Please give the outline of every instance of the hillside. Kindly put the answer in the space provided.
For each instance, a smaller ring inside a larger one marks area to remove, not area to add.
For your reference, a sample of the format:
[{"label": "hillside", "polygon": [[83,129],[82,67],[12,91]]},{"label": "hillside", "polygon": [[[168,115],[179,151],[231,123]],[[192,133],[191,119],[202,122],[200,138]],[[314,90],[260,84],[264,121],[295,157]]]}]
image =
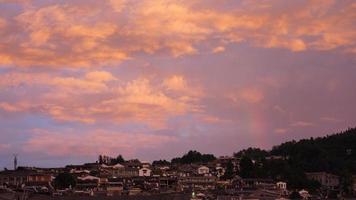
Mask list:
[{"label": "hillside", "polygon": [[[256,148],[251,148],[240,151],[234,154],[237,157],[241,158],[239,175],[245,178],[270,178],[280,180],[287,181],[290,188],[307,188],[312,190],[319,188],[318,183],[308,180],[305,174],[307,172],[318,172],[323,171],[339,175],[341,179],[342,187],[345,187],[345,191],[350,187],[351,183],[350,178],[352,174],[356,174],[356,128],[352,128],[340,133],[317,138],[304,139],[299,141],[290,141],[274,147],[269,151],[263,150]],[[272,158],[279,158],[277,159],[270,159]]]},{"label": "hillside", "polygon": [[347,171],[351,173],[356,173],[356,128],[352,128],[340,133],[335,134],[324,137],[305,139],[298,141],[299,142],[293,141],[284,143],[278,146],[275,146],[270,153],[272,155],[289,156],[289,162],[295,166],[307,172],[320,171],[325,171],[341,175]]}]

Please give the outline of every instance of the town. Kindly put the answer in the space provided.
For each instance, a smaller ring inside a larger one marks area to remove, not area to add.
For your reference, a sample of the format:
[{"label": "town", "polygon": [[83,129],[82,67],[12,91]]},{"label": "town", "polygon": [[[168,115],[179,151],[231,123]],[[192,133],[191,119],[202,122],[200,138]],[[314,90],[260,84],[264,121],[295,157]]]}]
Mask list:
[{"label": "town", "polygon": [[[210,154],[205,154],[195,151],[190,151],[181,157],[172,159],[171,162],[164,160],[149,162],[141,161],[137,159],[126,160],[120,155],[115,158],[100,154],[97,161],[80,165],[69,165],[59,168],[48,168],[26,167],[17,166],[17,156],[14,157],[14,170],[6,169],[0,172],[0,199],[90,199],[169,199],[215,199],[222,200],[245,199],[318,199],[337,198],[346,196],[351,197],[356,194],[356,174],[345,177],[334,174],[329,171],[314,171],[299,172],[295,170],[288,175],[282,175],[284,170],[294,167],[291,165],[285,168],[277,167],[282,163],[286,164],[292,160],[295,155],[272,155],[291,143],[285,143],[268,152],[257,148],[249,148],[236,153],[232,156],[226,156],[216,157]],[[307,143],[312,143],[319,146],[323,143],[341,141],[345,139],[354,141],[356,133],[354,128],[342,133],[322,138],[312,139],[293,142],[294,148]],[[345,156],[353,159],[352,149],[346,149]]]},{"label": "town", "polygon": [[[269,198],[273,199],[287,197],[291,194],[287,189],[287,183],[280,181],[277,182],[271,179],[243,178],[237,175],[228,177],[229,170],[238,171],[239,167],[240,159],[233,157],[220,157],[213,161],[202,164],[184,164],[180,165],[167,163],[163,161],[151,163],[147,162],[142,162],[136,159],[114,164],[113,159],[106,156],[99,156],[103,159],[94,163],[88,163],[81,165],[69,165],[63,168],[50,168],[18,167],[14,170],[5,170],[0,173],[0,182],[3,190],[23,191],[30,193],[46,194],[56,196],[70,195],[85,196],[105,196],[128,195],[146,195],[164,193],[182,193],[191,194],[192,198],[199,199],[231,199],[229,196],[252,198]],[[320,181],[323,186],[331,190],[336,189],[339,185],[339,181],[338,176],[322,172],[308,174],[309,178]],[[306,198],[311,197],[307,190],[299,191],[301,197]],[[281,158],[266,158],[269,159],[283,159]]]}]

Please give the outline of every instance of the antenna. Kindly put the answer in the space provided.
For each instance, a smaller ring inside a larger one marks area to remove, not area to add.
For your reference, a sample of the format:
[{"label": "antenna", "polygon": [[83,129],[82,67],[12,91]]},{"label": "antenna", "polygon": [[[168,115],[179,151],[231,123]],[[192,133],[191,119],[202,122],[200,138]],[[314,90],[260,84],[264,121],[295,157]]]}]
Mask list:
[{"label": "antenna", "polygon": [[13,154],[14,158],[14,170],[17,170],[17,163],[18,161],[17,160],[18,154]]}]

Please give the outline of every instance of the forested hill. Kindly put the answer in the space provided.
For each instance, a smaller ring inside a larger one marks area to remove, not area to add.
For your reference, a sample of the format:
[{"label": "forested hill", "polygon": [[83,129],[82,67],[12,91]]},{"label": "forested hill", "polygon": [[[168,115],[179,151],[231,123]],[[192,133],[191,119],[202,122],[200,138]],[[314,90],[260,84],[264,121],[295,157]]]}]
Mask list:
[{"label": "forested hill", "polygon": [[319,187],[317,183],[306,179],[306,172],[320,172],[322,171],[332,173],[340,176],[342,186],[346,192],[352,184],[351,175],[356,174],[356,127],[346,131],[324,137],[305,139],[298,141],[290,141],[274,147],[269,151],[256,148],[249,148],[238,152],[233,155],[236,157],[241,158],[239,175],[244,178],[269,178],[282,180],[287,182],[290,188],[306,188],[314,190]]},{"label": "forested hill", "polygon": [[288,157],[289,163],[307,172],[312,171],[325,171],[338,174],[347,173],[356,173],[356,128],[352,128],[340,133],[335,134],[324,137],[316,138],[304,139],[297,142],[295,141],[287,142],[273,148],[270,152],[271,155],[278,155]]}]

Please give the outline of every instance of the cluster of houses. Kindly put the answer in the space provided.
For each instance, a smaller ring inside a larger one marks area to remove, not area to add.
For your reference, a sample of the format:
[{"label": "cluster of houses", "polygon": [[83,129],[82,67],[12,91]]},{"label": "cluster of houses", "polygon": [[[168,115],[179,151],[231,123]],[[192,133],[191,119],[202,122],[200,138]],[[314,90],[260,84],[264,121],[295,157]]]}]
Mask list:
[{"label": "cluster of houses", "polygon": [[[44,191],[52,192],[52,194],[61,194],[55,189],[54,180],[57,175],[61,173],[71,174],[76,180],[76,185],[69,187],[73,193],[85,195],[105,195],[109,196],[120,195],[128,195],[160,193],[179,193],[184,192],[203,195],[207,195],[221,191],[225,194],[255,198],[261,197],[285,197],[289,195],[286,183],[267,179],[243,179],[238,176],[228,179],[223,178],[226,171],[228,163],[232,163],[236,171],[239,167],[239,159],[232,157],[221,157],[216,160],[203,165],[195,164],[157,164],[153,165],[148,162],[141,162],[138,160],[131,160],[111,165],[102,163],[89,163],[81,165],[70,165],[63,168],[39,168],[19,167],[15,170],[6,170],[0,172],[0,187],[15,188],[38,188]],[[331,189],[337,188],[339,184],[339,177],[325,172],[318,173],[307,173],[308,178],[318,181],[321,185]],[[352,187],[356,193],[356,184]],[[354,183],[356,183],[356,177],[354,177]]]}]

